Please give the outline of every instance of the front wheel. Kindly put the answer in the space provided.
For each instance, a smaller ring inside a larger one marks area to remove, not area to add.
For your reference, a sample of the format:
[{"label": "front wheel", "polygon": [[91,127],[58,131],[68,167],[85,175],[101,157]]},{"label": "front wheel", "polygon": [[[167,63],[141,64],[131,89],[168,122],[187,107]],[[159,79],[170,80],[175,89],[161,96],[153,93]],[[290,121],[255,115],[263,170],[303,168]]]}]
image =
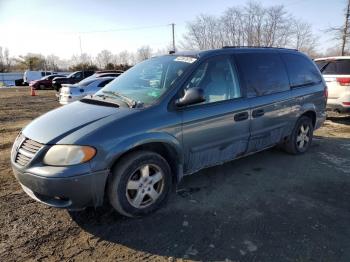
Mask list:
[{"label": "front wheel", "polygon": [[111,176],[108,182],[107,191],[110,203],[118,212],[126,216],[133,217],[142,216],[152,212],[159,208],[167,199],[172,185],[172,177],[170,168],[166,160],[160,155],[156,153],[148,151],[138,151],[130,154],[125,157],[113,168]]},{"label": "front wheel", "polygon": [[313,137],[313,126],[312,121],[309,117],[305,116],[301,116],[298,120],[294,128],[292,133],[288,139],[284,146],[284,148],[288,153],[295,154],[302,154],[306,152],[309,148],[311,145]]}]

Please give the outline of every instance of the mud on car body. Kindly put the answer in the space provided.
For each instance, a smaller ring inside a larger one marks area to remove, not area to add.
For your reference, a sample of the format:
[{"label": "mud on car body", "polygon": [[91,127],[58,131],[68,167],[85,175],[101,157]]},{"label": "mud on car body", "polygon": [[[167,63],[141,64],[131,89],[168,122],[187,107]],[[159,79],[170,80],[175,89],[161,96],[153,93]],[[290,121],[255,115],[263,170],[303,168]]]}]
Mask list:
[{"label": "mud on car body", "polygon": [[165,203],[172,186],[180,181],[182,177],[206,167],[220,164],[279,144],[289,153],[300,154],[306,152],[312,141],[313,131],[324,123],[327,90],[323,79],[317,67],[307,56],[294,50],[271,48],[229,48],[196,52],[185,52],[152,58],[138,64],[108,84],[94,95],[47,113],[36,119],[21,131],[14,144],[11,157],[14,173],[26,193],[36,200],[51,206],[72,209],[101,205],[105,195],[115,210],[126,216],[141,216],[153,211]]}]

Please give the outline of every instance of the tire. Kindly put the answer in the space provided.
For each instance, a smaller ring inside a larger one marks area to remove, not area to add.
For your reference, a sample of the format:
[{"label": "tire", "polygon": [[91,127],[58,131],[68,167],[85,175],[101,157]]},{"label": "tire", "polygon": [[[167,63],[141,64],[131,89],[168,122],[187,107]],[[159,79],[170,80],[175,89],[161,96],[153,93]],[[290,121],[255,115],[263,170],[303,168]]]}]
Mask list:
[{"label": "tire", "polygon": [[44,84],[40,84],[39,87],[40,91],[41,90],[45,89],[45,85]]},{"label": "tire", "polygon": [[115,210],[121,214],[130,217],[138,217],[146,215],[160,208],[167,201],[172,185],[172,176],[170,167],[166,160],[159,154],[149,151],[136,151],[122,158],[113,169],[107,187],[107,193],[110,203]]},{"label": "tire", "polygon": [[312,119],[306,116],[301,116],[296,123],[296,124],[292,132],[292,133],[286,142],[283,147],[286,152],[296,155],[305,153],[309,148],[311,145],[313,137],[313,128]]}]

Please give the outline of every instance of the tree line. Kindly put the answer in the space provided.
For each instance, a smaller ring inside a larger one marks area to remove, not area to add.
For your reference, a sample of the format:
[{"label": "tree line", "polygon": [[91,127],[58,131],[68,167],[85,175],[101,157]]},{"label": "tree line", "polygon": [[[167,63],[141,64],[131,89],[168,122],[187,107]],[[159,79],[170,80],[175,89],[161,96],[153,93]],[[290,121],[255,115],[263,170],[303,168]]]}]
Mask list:
[{"label": "tree line", "polygon": [[[119,53],[115,54],[108,50],[103,50],[94,57],[86,53],[83,53],[79,55],[74,55],[68,60],[64,60],[53,54],[45,56],[41,54],[30,53],[16,57],[11,57],[10,54],[9,49],[0,47],[0,72],[22,71],[27,70],[65,71],[88,70],[97,70],[102,69],[113,70],[126,70],[136,63],[149,58],[154,54],[153,50],[148,46],[142,46],[134,53],[125,50]],[[166,52],[158,49],[156,53],[160,54]]]}]

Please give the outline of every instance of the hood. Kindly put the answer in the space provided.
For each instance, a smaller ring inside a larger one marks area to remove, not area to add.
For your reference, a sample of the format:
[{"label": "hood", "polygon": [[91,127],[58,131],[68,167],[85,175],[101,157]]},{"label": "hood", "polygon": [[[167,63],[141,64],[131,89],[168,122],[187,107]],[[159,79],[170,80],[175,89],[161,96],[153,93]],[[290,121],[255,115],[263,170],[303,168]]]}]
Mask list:
[{"label": "hood", "polygon": [[53,110],[41,116],[30,123],[23,129],[22,133],[27,137],[43,144],[53,144],[55,143],[64,137],[76,131],[81,128],[114,114],[121,117],[129,113],[131,110],[124,108],[109,107],[98,105],[89,104],[78,101],[73,103]]}]

